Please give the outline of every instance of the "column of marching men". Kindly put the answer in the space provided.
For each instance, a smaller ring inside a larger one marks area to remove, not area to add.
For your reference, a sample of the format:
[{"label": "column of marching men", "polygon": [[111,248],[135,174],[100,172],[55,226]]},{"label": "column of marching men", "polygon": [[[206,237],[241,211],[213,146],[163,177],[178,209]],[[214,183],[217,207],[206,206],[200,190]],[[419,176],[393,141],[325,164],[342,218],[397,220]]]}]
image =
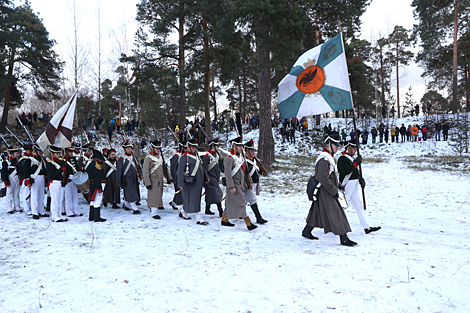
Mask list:
[{"label": "column of marching men", "polygon": [[[161,141],[155,140],[150,143],[150,152],[143,160],[143,166],[134,155],[132,145],[127,140],[121,144],[125,154],[117,158],[115,149],[97,150],[91,142],[82,146],[74,143],[67,149],[51,146],[47,148],[49,157],[45,157],[43,152],[36,143],[29,141],[23,142],[23,151],[15,146],[2,153],[2,161],[1,177],[6,189],[6,207],[8,213],[23,212],[34,219],[49,217],[55,222],[67,222],[68,218],[84,216],[79,210],[79,194],[82,193],[89,205],[89,221],[106,222],[101,216],[101,207],[111,205],[111,209],[120,209],[121,199],[120,189],[123,190],[122,208],[135,214],[140,214],[138,207],[141,201],[139,184],[141,180],[147,191],[147,205],[153,219],[160,219],[159,210],[163,210],[163,188],[165,183],[174,185],[174,195],[169,205],[179,213],[179,217],[185,220],[191,220],[190,214],[195,214],[196,225],[207,225],[201,210],[202,195],[205,195],[205,215],[216,215],[211,210],[211,205],[215,205],[221,218],[221,225],[231,227],[235,225],[228,220],[243,218],[249,231],[258,227],[252,223],[246,211],[246,203],[250,204],[258,224],[266,223],[259,210],[257,200],[260,191],[259,176],[266,173],[260,170],[261,165],[255,156],[253,140],[243,143],[241,137],[231,140],[232,149],[224,159],[219,155],[219,138],[208,141],[208,151],[201,153],[197,150],[198,143],[195,139],[179,143],[168,167],[163,155]],[[88,181],[76,182],[74,178],[79,173],[86,173]],[[223,173],[222,181],[227,191],[225,197],[219,182]],[[47,194],[46,206],[44,206],[45,194]],[[23,201],[23,209],[20,205],[20,197]],[[221,205],[225,199],[225,210]]]}]

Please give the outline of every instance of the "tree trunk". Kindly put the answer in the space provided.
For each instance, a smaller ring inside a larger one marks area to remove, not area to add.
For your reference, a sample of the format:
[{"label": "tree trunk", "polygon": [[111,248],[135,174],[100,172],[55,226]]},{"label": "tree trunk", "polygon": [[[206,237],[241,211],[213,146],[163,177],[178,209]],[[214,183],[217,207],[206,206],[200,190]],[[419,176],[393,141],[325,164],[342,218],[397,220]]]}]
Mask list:
[{"label": "tree trunk", "polygon": [[400,106],[399,89],[399,63],[398,59],[399,47],[399,43],[397,40],[396,47],[396,70],[397,88],[397,102],[398,118],[400,118]]},{"label": "tree trunk", "polygon": [[211,76],[209,54],[209,46],[208,31],[207,20],[203,17],[202,22],[203,29],[205,33],[203,37],[204,60],[205,64],[205,90],[206,94],[205,109],[205,130],[210,139],[212,136],[211,124],[210,111],[210,82]]},{"label": "tree trunk", "polygon": [[454,13],[454,26],[453,49],[453,70],[452,93],[452,110],[454,114],[458,112],[457,95],[457,60],[458,62],[457,55],[457,51],[458,45],[457,41],[458,35],[458,0],[455,0]]},{"label": "tree trunk", "polygon": [[6,87],[5,101],[4,103],[3,114],[0,123],[0,131],[4,131],[8,121],[8,115],[10,104],[11,94],[11,90],[13,83],[13,77],[14,59],[15,55],[14,50],[16,48],[12,48],[10,58],[8,64],[8,70],[7,79],[9,80]]},{"label": "tree trunk", "polygon": [[244,75],[243,78],[243,97],[242,116],[243,122],[244,124],[246,120],[246,116],[247,98],[247,82],[246,75]]},{"label": "tree trunk", "polygon": [[259,68],[259,92],[260,106],[259,110],[260,130],[258,149],[258,157],[262,160],[265,167],[270,168],[274,160],[274,141],[272,133],[271,118],[272,111],[271,106],[271,92],[270,69],[270,60],[268,47],[264,44],[264,40],[267,36],[266,30],[263,25],[267,25],[261,20],[257,26],[258,29],[256,33],[256,46]]},{"label": "tree trunk", "polygon": [[[180,102],[179,100],[180,107],[179,118],[180,128],[182,129],[186,124],[185,100],[185,78],[184,67],[185,63],[184,54],[184,17],[180,15],[179,20],[179,54],[178,58],[179,68],[179,84]],[[181,12],[184,8],[184,4],[180,4]]]}]

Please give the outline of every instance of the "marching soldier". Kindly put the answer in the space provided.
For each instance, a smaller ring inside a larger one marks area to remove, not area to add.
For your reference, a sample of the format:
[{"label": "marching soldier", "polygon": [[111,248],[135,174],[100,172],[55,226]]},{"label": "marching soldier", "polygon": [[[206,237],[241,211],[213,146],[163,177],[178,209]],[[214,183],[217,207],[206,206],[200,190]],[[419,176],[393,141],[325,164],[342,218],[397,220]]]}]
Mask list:
[{"label": "marching soldier", "polygon": [[173,179],[174,189],[175,191],[173,199],[169,204],[171,205],[174,210],[179,210],[179,217],[186,220],[192,219],[186,213],[182,207],[183,203],[183,199],[182,194],[178,186],[178,166],[181,156],[185,153],[186,147],[185,148],[186,142],[178,142],[179,150],[178,148],[174,156],[170,160],[170,168],[171,176]]},{"label": "marching soldier", "polygon": [[235,225],[231,223],[230,224],[229,219],[242,217],[247,225],[248,230],[252,230],[258,227],[252,223],[246,212],[246,201],[244,193],[247,189],[252,188],[252,186],[247,186],[248,182],[245,181],[245,172],[248,170],[242,153],[243,151],[243,145],[241,136],[231,140],[232,144],[231,154],[224,159],[224,170],[226,181],[226,191],[225,209],[223,213],[221,224],[223,226],[233,227]]},{"label": "marching soldier", "polygon": [[315,177],[321,186],[317,194],[317,200],[313,202],[306,220],[306,225],[302,232],[303,237],[314,240],[318,240],[318,238],[312,235],[311,231],[316,227],[323,228],[325,233],[332,232],[336,235],[340,235],[340,245],[355,246],[357,243],[349,239],[347,234],[351,229],[345,213],[338,200],[339,194],[339,186],[336,171],[334,156],[338,149],[340,140],[338,134],[330,134],[324,141],[325,147],[315,162]]},{"label": "marching soldier", "polygon": [[187,141],[187,150],[180,159],[178,166],[178,186],[181,191],[183,199],[183,208],[186,213],[196,213],[197,225],[208,225],[208,222],[203,220],[200,205],[201,207],[201,197],[202,189],[205,179],[205,174],[202,163],[197,151],[197,139],[194,138]]},{"label": "marching soldier", "polygon": [[362,163],[362,157],[359,156],[355,158],[353,157],[357,151],[357,143],[356,139],[351,139],[346,146],[346,150],[342,154],[337,163],[340,184],[344,187],[345,195],[354,208],[357,214],[366,234],[380,230],[382,227],[372,227],[369,222],[365,212],[359,186],[365,187],[365,183],[364,179],[360,177],[358,166]]},{"label": "marching soldier", "polygon": [[106,173],[106,184],[104,192],[103,202],[105,207],[107,206],[107,203],[112,203],[112,209],[117,209],[121,208],[117,205],[120,203],[120,190],[117,184],[116,179],[117,162],[116,157],[116,150],[112,148],[108,152],[108,157],[106,161],[102,164],[104,172]]},{"label": "marching soldier", "polygon": [[205,185],[205,201],[206,205],[205,214],[212,215],[216,214],[210,210],[210,204],[216,204],[219,212],[219,216],[222,217],[223,212],[221,204],[223,193],[221,189],[219,184],[221,169],[223,166],[223,161],[220,157],[218,152],[219,148],[219,139],[217,138],[209,141],[208,144],[209,150],[207,154],[203,157],[202,161],[204,165],[204,169],[209,177],[210,181],[209,183]]},{"label": "marching soldier", "polygon": [[20,191],[19,165],[20,150],[16,146],[12,146],[10,150],[9,148],[10,157],[2,162],[1,178],[7,188],[6,193],[6,206],[10,214],[17,212],[22,212],[20,205],[20,199],[19,195]]},{"label": "marching soldier", "polygon": [[51,146],[50,145],[49,149],[51,156],[46,166],[48,175],[48,185],[51,195],[51,208],[52,220],[55,222],[65,222],[69,220],[67,218],[63,219],[61,216],[61,212],[63,211],[65,187],[67,183],[64,179],[66,172],[65,161],[61,157],[61,150],[59,147]]},{"label": "marching soldier", "polygon": [[89,221],[100,222],[104,222],[107,220],[100,217],[100,213],[103,197],[103,191],[105,186],[106,180],[106,174],[103,169],[102,165],[104,161],[104,158],[99,150],[93,149],[92,152],[92,158],[90,163],[86,170],[89,178],[89,196],[90,206],[89,217]]},{"label": "marching soldier", "polygon": [[[44,199],[45,177],[45,170],[43,167],[43,161],[42,157],[33,152],[32,153],[33,143],[31,142],[26,142],[24,145],[25,149],[24,158],[24,163],[22,163],[22,168],[24,179],[24,183],[27,188],[31,191],[30,195],[31,203],[31,212],[34,219],[39,219],[39,217],[48,217],[44,209]],[[36,150],[39,148],[37,146]]]},{"label": "marching soldier", "polygon": [[141,213],[137,208],[136,202],[140,201],[139,178],[140,174],[140,166],[137,161],[133,154],[132,150],[132,146],[127,139],[122,145],[125,153],[124,156],[119,159],[117,163],[117,168],[116,179],[118,187],[122,187],[124,192],[124,207],[132,210],[134,214],[139,214]]},{"label": "marching soldier", "polygon": [[79,170],[78,161],[74,154],[74,149],[73,145],[65,150],[65,157],[64,161],[67,172],[66,173],[67,183],[64,190],[65,194],[65,211],[67,217],[72,217],[83,216],[83,214],[79,212],[78,197],[78,191],[77,187],[73,181],[74,174],[76,174]]},{"label": "marching soldier", "polygon": [[152,218],[156,219],[160,219],[158,213],[158,209],[164,209],[162,197],[163,195],[163,180],[165,176],[168,183],[171,183],[172,178],[168,171],[165,161],[161,153],[162,146],[160,140],[155,140],[150,143],[150,154],[145,157],[143,165],[143,176],[144,184],[147,189],[147,205],[151,211]]},{"label": "marching soldier", "polygon": [[257,195],[259,195],[260,189],[259,179],[259,175],[260,169],[255,158],[255,152],[254,143],[252,139],[244,145],[246,153],[246,159],[247,169],[253,185],[251,189],[247,189],[245,192],[245,198],[247,203],[249,203],[255,215],[258,224],[263,224],[268,222],[267,220],[263,219],[260,213],[258,208]]}]

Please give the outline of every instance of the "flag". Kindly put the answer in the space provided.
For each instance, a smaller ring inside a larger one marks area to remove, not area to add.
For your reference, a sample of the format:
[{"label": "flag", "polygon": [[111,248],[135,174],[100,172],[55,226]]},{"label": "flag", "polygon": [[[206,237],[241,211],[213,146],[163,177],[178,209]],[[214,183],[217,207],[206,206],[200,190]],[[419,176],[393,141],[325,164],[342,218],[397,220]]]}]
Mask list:
[{"label": "flag", "polygon": [[349,81],[346,58],[345,56],[342,35],[338,34],[330,40],[317,47],[311,49],[306,52],[297,60],[289,74],[284,77],[278,86],[278,109],[280,113],[280,118],[289,118],[315,115],[348,109],[352,109],[352,100]]},{"label": "flag", "polygon": [[72,136],[72,130],[78,90],[78,88],[73,95],[68,101],[68,102],[59,109],[52,118],[46,128],[45,132],[41,135],[37,141],[37,143],[41,149],[46,152],[46,149],[51,145],[62,148],[67,148],[71,146]]}]

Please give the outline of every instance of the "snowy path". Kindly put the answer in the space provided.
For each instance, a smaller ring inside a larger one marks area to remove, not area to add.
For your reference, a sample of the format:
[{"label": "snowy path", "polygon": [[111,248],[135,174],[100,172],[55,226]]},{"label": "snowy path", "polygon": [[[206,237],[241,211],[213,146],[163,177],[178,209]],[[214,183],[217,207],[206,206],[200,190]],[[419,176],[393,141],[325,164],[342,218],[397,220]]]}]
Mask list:
[{"label": "snowy path", "polygon": [[[168,208],[161,212],[162,220],[152,220],[146,208],[140,216],[121,210],[104,209],[102,215],[108,223],[89,223],[86,217],[76,218],[67,223],[50,223],[48,219],[33,221],[20,214],[10,215],[3,211],[0,215],[0,312],[292,312],[470,312],[469,290],[470,268],[468,204],[468,176],[456,176],[447,172],[415,171],[402,166],[398,159],[388,163],[365,164],[368,210],[372,224],[384,228],[377,233],[365,235],[353,210],[348,208],[347,215],[353,230],[349,236],[360,244],[354,248],[340,246],[338,237],[331,234],[325,235],[318,229],[313,231],[321,240],[310,241],[299,236],[310,204],[304,194],[261,194],[259,208],[268,222],[249,233],[241,219],[234,228],[221,228],[219,218],[207,217],[210,226],[197,226],[194,220],[184,221],[178,218],[176,212]],[[168,189],[163,203],[168,203],[171,194]],[[81,211],[88,212],[84,202]],[[5,207],[3,197],[0,206]]]}]

